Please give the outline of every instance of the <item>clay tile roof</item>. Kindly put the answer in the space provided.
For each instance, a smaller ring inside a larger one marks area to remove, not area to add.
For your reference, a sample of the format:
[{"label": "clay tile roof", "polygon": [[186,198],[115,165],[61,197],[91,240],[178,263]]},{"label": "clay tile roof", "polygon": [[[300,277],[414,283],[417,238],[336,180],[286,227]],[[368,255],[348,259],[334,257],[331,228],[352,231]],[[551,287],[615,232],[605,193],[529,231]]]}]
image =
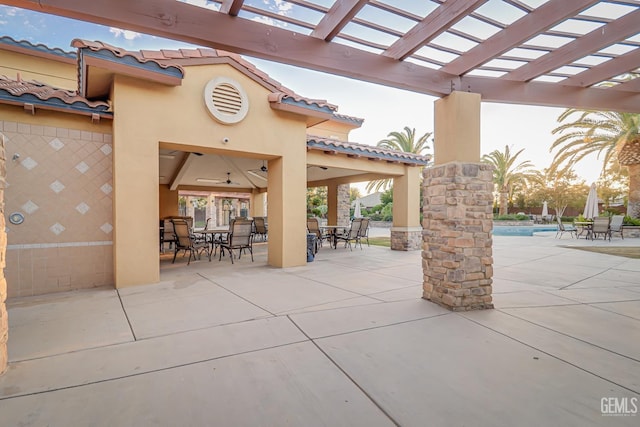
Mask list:
[{"label": "clay tile roof", "polygon": [[34,44],[28,41],[24,40],[17,41],[11,37],[7,36],[2,36],[0,39],[0,43],[12,46],[38,51],[45,53],[62,57],[69,59],[73,59],[75,62],[76,56],[76,52],[70,52],[64,51],[59,48],[51,48],[42,44]]},{"label": "clay tile roof", "polygon": [[49,104],[53,107],[67,107],[68,109],[88,112],[103,113],[110,113],[110,106],[107,102],[97,101],[90,101],[82,97],[75,91],[61,89],[33,80],[27,81],[21,80],[18,74],[18,78],[14,80],[6,76],[0,76],[0,100],[10,101],[22,103],[27,103],[45,105]]},{"label": "clay tile roof", "polygon": [[309,135],[307,138],[307,148],[344,154],[351,156],[363,157],[375,160],[383,160],[408,164],[427,166],[431,160],[431,155],[421,155],[399,151],[363,144],[341,141],[340,140]]},{"label": "clay tile roof", "polygon": [[202,52],[198,49],[180,49],[181,54],[186,58],[198,58],[202,57]]},{"label": "clay tile roof", "polygon": [[[108,50],[118,58],[131,57],[137,60],[140,64],[144,64],[150,62],[163,69],[173,68],[178,69],[181,74],[184,75],[184,70],[180,65],[163,63],[159,61],[159,58],[154,58],[152,59],[144,57],[140,52],[132,52],[98,41],[93,41],[93,42],[80,39],[74,39],[71,44],[74,47],[79,48],[87,48],[96,52],[103,50]],[[165,60],[167,58],[165,52],[167,51],[161,51]]]}]

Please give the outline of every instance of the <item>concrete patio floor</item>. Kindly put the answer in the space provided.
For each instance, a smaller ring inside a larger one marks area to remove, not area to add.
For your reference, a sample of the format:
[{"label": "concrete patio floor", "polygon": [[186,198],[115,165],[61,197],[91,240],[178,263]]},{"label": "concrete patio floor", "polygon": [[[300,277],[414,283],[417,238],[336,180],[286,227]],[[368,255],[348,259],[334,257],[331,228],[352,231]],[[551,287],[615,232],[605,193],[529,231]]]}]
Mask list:
[{"label": "concrete patio floor", "polygon": [[321,249],[314,262],[298,268],[277,269],[266,266],[264,245],[256,249],[255,262],[244,256],[232,266],[228,259],[194,262],[162,260],[161,283],[116,290],[105,288],[9,300],[9,369],[0,379],[0,426],[394,426],[638,426],[640,415],[615,416],[602,413],[602,398],[626,399],[630,413],[640,393],[640,260],[569,249],[560,245],[640,246],[640,239],[615,239],[611,242],[553,238],[556,233],[541,233],[533,237],[494,237],[494,310],[454,313],[421,299],[422,273],[421,252],[397,252],[381,247]]}]

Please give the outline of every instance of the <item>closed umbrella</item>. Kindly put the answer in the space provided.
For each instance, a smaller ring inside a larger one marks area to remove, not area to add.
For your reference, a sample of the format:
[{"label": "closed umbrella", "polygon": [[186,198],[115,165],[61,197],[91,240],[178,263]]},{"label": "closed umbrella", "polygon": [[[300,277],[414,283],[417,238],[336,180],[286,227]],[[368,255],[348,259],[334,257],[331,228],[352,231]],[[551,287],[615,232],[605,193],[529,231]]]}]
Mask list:
[{"label": "closed umbrella", "polygon": [[355,202],[354,214],[354,218],[362,218],[360,202],[359,199],[356,199]]},{"label": "closed umbrella", "polygon": [[587,219],[593,219],[599,215],[598,208],[598,201],[596,188],[596,184],[594,182],[591,186],[587,199],[583,215]]},{"label": "closed umbrella", "polygon": [[544,222],[548,220],[549,213],[548,215],[548,205],[547,201],[544,201],[543,204],[541,216]]}]

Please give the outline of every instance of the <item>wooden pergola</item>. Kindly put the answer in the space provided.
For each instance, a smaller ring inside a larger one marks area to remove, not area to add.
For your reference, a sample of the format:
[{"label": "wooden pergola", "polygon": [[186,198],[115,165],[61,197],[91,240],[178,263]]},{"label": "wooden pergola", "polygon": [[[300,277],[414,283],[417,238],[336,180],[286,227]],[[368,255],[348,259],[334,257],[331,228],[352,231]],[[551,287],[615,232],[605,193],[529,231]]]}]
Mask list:
[{"label": "wooden pergola", "polygon": [[441,97],[456,91],[479,93],[483,101],[640,112],[640,79],[635,78],[640,65],[640,2],[636,0],[551,0],[547,1],[519,0],[436,0],[420,2],[405,2],[397,0],[286,0],[276,3],[241,0],[215,0],[191,4],[187,1],[167,0],[96,0],[85,2],[74,0],[0,0],[0,3],[145,33],[303,67]]}]

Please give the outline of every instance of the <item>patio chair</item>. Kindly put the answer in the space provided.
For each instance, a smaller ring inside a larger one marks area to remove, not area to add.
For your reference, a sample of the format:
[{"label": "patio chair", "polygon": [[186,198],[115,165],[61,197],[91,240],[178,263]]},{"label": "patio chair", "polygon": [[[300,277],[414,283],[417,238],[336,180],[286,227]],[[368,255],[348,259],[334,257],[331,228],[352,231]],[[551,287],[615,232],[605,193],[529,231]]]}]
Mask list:
[{"label": "patio chair", "polygon": [[622,215],[615,215],[611,217],[610,230],[610,236],[609,234],[610,240],[613,234],[614,233],[619,233],[621,238],[624,239],[623,234],[623,224],[624,216]]},{"label": "patio chair", "polygon": [[567,232],[569,233],[571,237],[576,237],[577,239],[577,229],[573,226],[565,226],[562,222],[560,217],[556,217],[556,218],[558,225],[558,230],[555,237],[558,238],[559,235],[561,239],[564,233]]},{"label": "patio chair", "polygon": [[254,220],[255,232],[256,236],[260,234],[262,242],[267,240],[268,227],[267,229],[267,227],[266,218],[262,217],[255,217]]},{"label": "patio chair", "polygon": [[308,233],[315,234],[316,236],[316,240],[320,247],[322,247],[323,240],[327,237],[323,235],[323,234],[319,227],[319,223],[317,218],[307,218],[307,227]]},{"label": "patio chair", "polygon": [[227,240],[220,243],[220,248],[219,261],[220,261],[225,249],[228,251],[232,264],[234,263],[234,257],[233,250],[238,249],[238,259],[240,259],[243,251],[248,249],[251,255],[251,261],[254,262],[252,247],[253,236],[252,231],[253,220],[241,219],[236,218],[230,228],[231,232],[229,235]]},{"label": "patio chair", "polygon": [[337,241],[345,241],[345,247],[349,246],[350,250],[352,250],[351,242],[353,241],[356,246],[360,241],[359,231],[361,226],[362,218],[356,218],[352,220],[351,225],[347,230],[340,234],[336,234],[336,247],[337,245]]},{"label": "patio chair", "polygon": [[593,223],[591,234],[592,240],[596,239],[599,235],[603,235],[603,239],[604,237],[605,241],[608,236],[611,241],[611,234],[609,226],[611,218],[609,217],[595,217]]},{"label": "patio chair", "polygon": [[173,225],[173,222],[169,219],[163,219],[162,222],[162,226],[161,243],[160,247],[161,253],[164,253],[164,244],[169,242],[169,250],[176,241]]},{"label": "patio chair", "polygon": [[203,241],[197,241],[192,234],[187,221],[183,220],[176,219],[172,220],[176,242],[175,243],[175,249],[172,263],[175,263],[175,261],[178,251],[183,250],[189,253],[188,266],[192,257],[195,259],[200,259],[202,252],[206,253],[211,262],[211,253],[209,249],[210,247],[208,243]]},{"label": "patio chair", "polygon": [[369,229],[369,225],[370,219],[368,218],[362,218],[360,227],[359,232],[359,241],[362,248],[362,239],[366,239],[368,247],[369,245],[370,247],[368,235]]}]

